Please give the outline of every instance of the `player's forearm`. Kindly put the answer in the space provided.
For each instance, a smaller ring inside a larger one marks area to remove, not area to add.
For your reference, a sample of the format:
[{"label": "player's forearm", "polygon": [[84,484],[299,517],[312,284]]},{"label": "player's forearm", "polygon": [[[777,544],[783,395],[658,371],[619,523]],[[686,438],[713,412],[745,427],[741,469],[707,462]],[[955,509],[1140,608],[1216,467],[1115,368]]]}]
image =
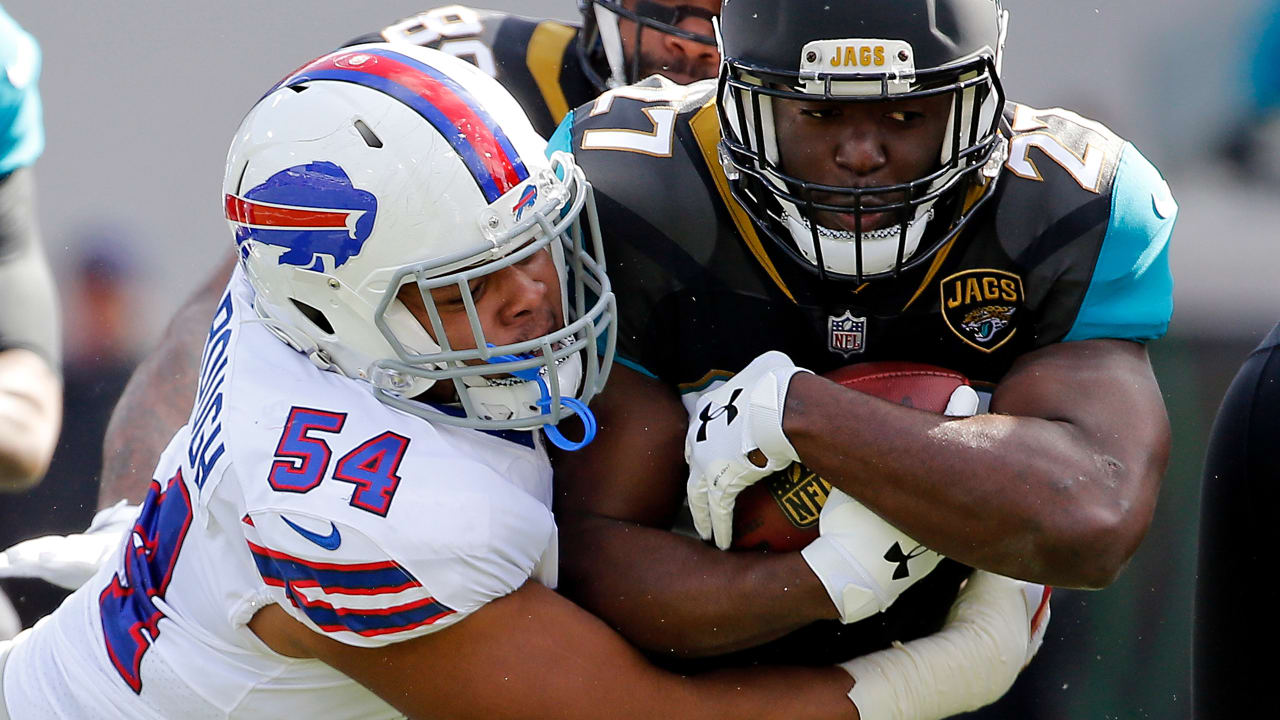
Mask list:
[{"label": "player's forearm", "polygon": [[135,369],[112,414],[104,437],[103,460],[98,502],[99,510],[124,499],[138,504],[146,494],[154,467],[162,451],[176,430],[187,421],[196,388],[201,354],[215,308],[234,266],[234,260],[226,263],[177,313],[167,328],[158,346]]},{"label": "player's forearm", "polygon": [[814,621],[836,617],[835,609],[822,586],[797,552],[780,554],[723,552],[697,540],[674,533],[606,519],[561,519],[561,591],[620,631],[629,641],[646,650],[692,657],[722,654],[767,642]]},{"label": "player's forearm", "polygon": [[39,482],[47,470],[55,448],[61,424],[62,392],[61,380],[45,361],[33,352],[23,349],[0,350],[0,491],[18,492],[29,488]]},{"label": "player's forearm", "polygon": [[1140,491],[1144,482],[1130,476],[1144,470],[1124,467],[1097,452],[1078,428],[1066,422],[993,414],[953,420],[899,406],[843,388],[813,375],[796,378],[787,401],[786,432],[805,464],[923,544],[959,561],[1000,574],[1066,587],[1101,587],[1110,582],[1140,541],[1154,508]]},{"label": "player's forearm", "polygon": [[[412,718],[455,718],[459,720],[487,720],[491,718],[556,718],[560,720],[649,720],[656,717],[666,720],[856,720],[860,716],[847,694],[854,683],[849,674],[837,667],[754,667],[683,677],[658,669],[597,618],[536,583],[531,583],[490,603],[446,629],[380,648],[357,648],[311,632],[274,604],[259,612],[249,626],[273,648],[295,657],[317,657],[369,688]],[[283,618],[286,623],[268,631],[267,625]]]}]

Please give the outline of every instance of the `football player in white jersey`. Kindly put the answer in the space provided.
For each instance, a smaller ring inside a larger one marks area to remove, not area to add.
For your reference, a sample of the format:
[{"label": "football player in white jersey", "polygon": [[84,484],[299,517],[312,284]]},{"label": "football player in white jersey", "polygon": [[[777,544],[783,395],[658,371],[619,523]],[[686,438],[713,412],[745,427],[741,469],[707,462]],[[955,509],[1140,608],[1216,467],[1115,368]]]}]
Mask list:
[{"label": "football player in white jersey", "polygon": [[[242,123],[228,156],[223,201],[240,260],[208,332],[195,407],[160,459],[148,497],[113,557],[57,611],[0,649],[0,718],[424,718],[871,718],[890,706],[910,717],[941,717],[1006,689],[1037,645],[1024,584],[985,574],[971,580],[943,633],[839,667],[753,669],[687,678],[658,671],[603,623],[555,593],[557,541],[546,440],[571,451],[595,434],[587,402],[603,386],[613,358],[615,311],[596,229],[591,189],[568,155],[543,158],[544,144],[502,87],[462,60],[422,48],[370,44],[323,56],[292,73],[261,99]],[[573,414],[584,419],[585,438],[565,438],[553,425]],[[847,700],[854,677],[865,692],[880,691],[885,705]]]}]

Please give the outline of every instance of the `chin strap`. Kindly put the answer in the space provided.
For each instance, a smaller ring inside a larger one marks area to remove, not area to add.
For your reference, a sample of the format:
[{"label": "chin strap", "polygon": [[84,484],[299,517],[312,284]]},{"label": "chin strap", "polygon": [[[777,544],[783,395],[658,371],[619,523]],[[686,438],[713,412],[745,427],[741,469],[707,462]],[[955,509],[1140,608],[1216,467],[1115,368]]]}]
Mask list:
[{"label": "chin strap", "polygon": [[[592,412],[585,403],[575,398],[561,397],[560,404],[582,420],[584,427],[584,435],[581,441],[570,441],[553,425],[548,422],[543,423],[542,429],[548,440],[557,447],[566,451],[576,451],[586,446],[593,441],[597,431],[597,422]],[[551,399],[548,387],[542,376],[539,368],[528,368],[509,371],[512,376],[522,380],[536,382],[539,389],[540,398],[536,403],[545,415],[550,415]],[[534,356],[526,354],[494,356],[489,362],[493,364],[526,360]],[[553,367],[548,366],[548,371],[554,371]]]}]

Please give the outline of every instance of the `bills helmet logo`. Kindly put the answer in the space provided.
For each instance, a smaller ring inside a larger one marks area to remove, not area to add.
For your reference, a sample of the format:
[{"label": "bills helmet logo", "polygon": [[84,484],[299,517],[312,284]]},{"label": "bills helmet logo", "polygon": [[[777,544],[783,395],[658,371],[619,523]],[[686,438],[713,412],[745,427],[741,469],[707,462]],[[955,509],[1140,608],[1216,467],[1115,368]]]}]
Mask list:
[{"label": "bills helmet logo", "polygon": [[321,161],[293,167],[278,172],[240,197],[228,194],[225,198],[226,219],[239,226],[236,230],[236,242],[242,253],[247,252],[246,241],[250,240],[286,249],[277,262],[318,271],[325,271],[322,255],[331,256],[335,269],[360,252],[371,233],[376,218],[377,198],[371,193],[355,188],[344,170],[334,163]]},{"label": "bills helmet logo", "polygon": [[522,193],[513,210],[514,217],[517,222],[521,219],[522,215],[525,210],[534,206],[536,202],[538,193],[537,187],[533,185],[529,185]]}]

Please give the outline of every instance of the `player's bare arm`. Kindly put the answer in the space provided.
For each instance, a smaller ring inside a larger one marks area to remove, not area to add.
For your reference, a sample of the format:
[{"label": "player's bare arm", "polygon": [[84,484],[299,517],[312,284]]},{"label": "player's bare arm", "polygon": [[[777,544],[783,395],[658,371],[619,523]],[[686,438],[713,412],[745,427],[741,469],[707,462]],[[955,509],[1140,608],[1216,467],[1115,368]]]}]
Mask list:
[{"label": "player's bare arm", "polygon": [[1053,344],[1020,358],[993,395],[991,413],[960,419],[943,419],[846,390],[811,374],[796,375],[787,397],[784,429],[805,464],[926,545],[957,560],[1005,574],[1054,585],[1094,588],[1109,584],[1131,556],[1149,526],[1169,453],[1170,433],[1162,399],[1142,344],[1113,339]]},{"label": "player's bare arm", "polygon": [[615,366],[605,390],[592,404],[602,429],[593,445],[575,453],[559,453],[555,459],[558,522],[561,534],[561,590],[620,630],[632,642],[648,650],[694,656],[715,655],[761,644],[816,620],[836,617],[835,608],[799,553],[725,553],[694,538],[670,532],[680,507],[686,474],[682,451],[688,414],[670,388],[625,367]]},{"label": "player's bare arm", "polygon": [[103,458],[99,492],[99,509],[104,509],[121,500],[137,503],[145,496],[155,462],[175,430],[186,422],[195,390],[201,350],[207,337],[210,320],[234,267],[234,257],[230,257],[177,312],[167,327],[158,345],[135,369],[113,411],[104,437]]},{"label": "player's bare arm", "polygon": [[49,464],[56,444],[62,416],[62,381],[45,360],[32,351],[22,348],[0,351],[0,491],[20,491],[29,488],[42,478]]},{"label": "player's bare arm", "polygon": [[372,649],[352,647],[313,633],[274,604],[258,613],[249,626],[275,651],[289,656],[318,658],[366,686],[411,718],[491,718],[508,717],[584,719],[715,718],[860,718],[846,696],[852,683],[848,674],[836,667],[788,668],[719,673],[689,678],[658,671],[598,619],[534,581],[505,597],[491,602],[454,626],[416,639]]}]

